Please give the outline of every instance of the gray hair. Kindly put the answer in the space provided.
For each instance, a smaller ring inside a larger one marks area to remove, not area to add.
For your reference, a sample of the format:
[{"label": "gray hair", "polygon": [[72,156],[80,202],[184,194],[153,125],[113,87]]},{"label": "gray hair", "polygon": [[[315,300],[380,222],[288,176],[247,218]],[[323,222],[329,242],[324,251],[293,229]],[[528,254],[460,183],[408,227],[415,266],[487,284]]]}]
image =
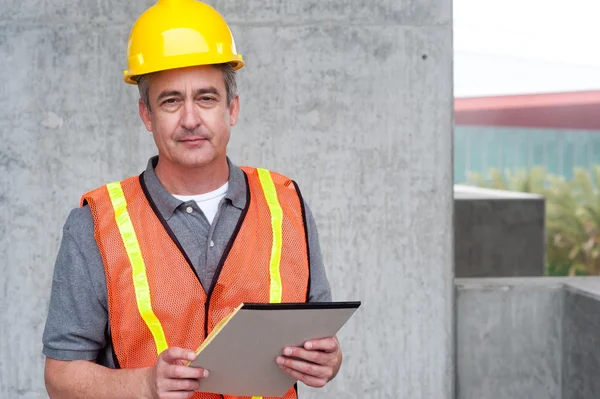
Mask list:
[{"label": "gray hair", "polygon": [[[237,95],[237,89],[236,72],[230,63],[212,65],[222,71],[227,95],[227,105],[230,106],[233,100]],[[140,75],[135,78],[137,80],[140,98],[148,110],[151,111],[149,95],[150,78],[154,73],[149,73],[151,74]]]}]

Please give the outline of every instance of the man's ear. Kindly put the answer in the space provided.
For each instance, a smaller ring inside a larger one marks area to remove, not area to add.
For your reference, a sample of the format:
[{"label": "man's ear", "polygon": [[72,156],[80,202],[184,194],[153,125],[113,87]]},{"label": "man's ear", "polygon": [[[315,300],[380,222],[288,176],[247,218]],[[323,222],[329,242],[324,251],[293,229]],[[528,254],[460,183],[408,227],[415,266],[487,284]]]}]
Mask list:
[{"label": "man's ear", "polygon": [[233,99],[231,104],[229,108],[230,120],[230,126],[234,126],[237,122],[237,120],[239,113],[240,108],[239,95],[235,95],[237,96]]},{"label": "man's ear", "polygon": [[153,132],[152,125],[150,111],[146,106],[142,100],[140,98],[138,102],[139,114],[146,128],[149,132]]}]

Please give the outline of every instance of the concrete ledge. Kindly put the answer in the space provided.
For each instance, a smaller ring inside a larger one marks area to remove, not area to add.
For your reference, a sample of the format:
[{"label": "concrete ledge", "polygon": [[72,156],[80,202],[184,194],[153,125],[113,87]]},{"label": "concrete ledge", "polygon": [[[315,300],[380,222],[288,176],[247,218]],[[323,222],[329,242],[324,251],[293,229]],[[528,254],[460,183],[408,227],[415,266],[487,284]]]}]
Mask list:
[{"label": "concrete ledge", "polygon": [[535,200],[544,200],[543,196],[535,194],[493,189],[483,188],[458,184],[454,186],[454,196],[455,200],[492,199],[512,199]]},{"label": "concrete ledge", "polygon": [[462,399],[557,398],[555,399],[600,398],[600,379],[596,377],[600,366],[600,277],[552,278],[534,278],[456,279],[457,310],[456,359],[457,372],[456,377],[457,398]]}]

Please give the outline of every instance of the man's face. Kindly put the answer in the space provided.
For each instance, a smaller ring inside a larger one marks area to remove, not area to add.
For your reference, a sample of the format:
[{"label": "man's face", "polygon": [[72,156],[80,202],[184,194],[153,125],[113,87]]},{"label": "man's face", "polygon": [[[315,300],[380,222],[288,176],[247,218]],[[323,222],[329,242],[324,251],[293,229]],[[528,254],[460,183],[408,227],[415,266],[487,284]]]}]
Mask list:
[{"label": "man's face", "polygon": [[239,98],[235,98],[230,106],[228,105],[223,72],[211,66],[203,66],[164,71],[151,75],[149,89],[150,113],[140,100],[139,109],[140,115],[147,129],[152,132],[159,154],[159,162],[162,167],[199,167],[215,164],[226,159],[226,149],[230,135],[230,128],[236,124],[239,108]]}]

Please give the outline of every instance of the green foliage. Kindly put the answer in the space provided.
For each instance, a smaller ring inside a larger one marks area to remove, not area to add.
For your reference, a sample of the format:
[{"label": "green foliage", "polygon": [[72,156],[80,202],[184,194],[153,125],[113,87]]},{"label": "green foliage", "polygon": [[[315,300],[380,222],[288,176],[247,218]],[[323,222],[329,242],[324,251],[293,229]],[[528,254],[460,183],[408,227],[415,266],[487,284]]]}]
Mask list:
[{"label": "green foliage", "polygon": [[591,174],[583,168],[575,168],[572,179],[568,181],[563,178],[549,174],[541,166],[530,170],[518,172],[491,170],[489,180],[478,174],[469,174],[469,183],[480,187],[539,194],[546,196],[546,245],[547,275],[600,275],[600,164],[593,167]]},{"label": "green foliage", "polygon": [[545,194],[547,186],[547,173],[543,167],[535,167],[527,171],[523,170],[515,171],[507,170],[503,173],[497,169],[491,169],[489,173],[490,178],[486,179],[481,175],[474,173],[468,173],[469,183],[477,186],[502,190],[541,194]]}]

